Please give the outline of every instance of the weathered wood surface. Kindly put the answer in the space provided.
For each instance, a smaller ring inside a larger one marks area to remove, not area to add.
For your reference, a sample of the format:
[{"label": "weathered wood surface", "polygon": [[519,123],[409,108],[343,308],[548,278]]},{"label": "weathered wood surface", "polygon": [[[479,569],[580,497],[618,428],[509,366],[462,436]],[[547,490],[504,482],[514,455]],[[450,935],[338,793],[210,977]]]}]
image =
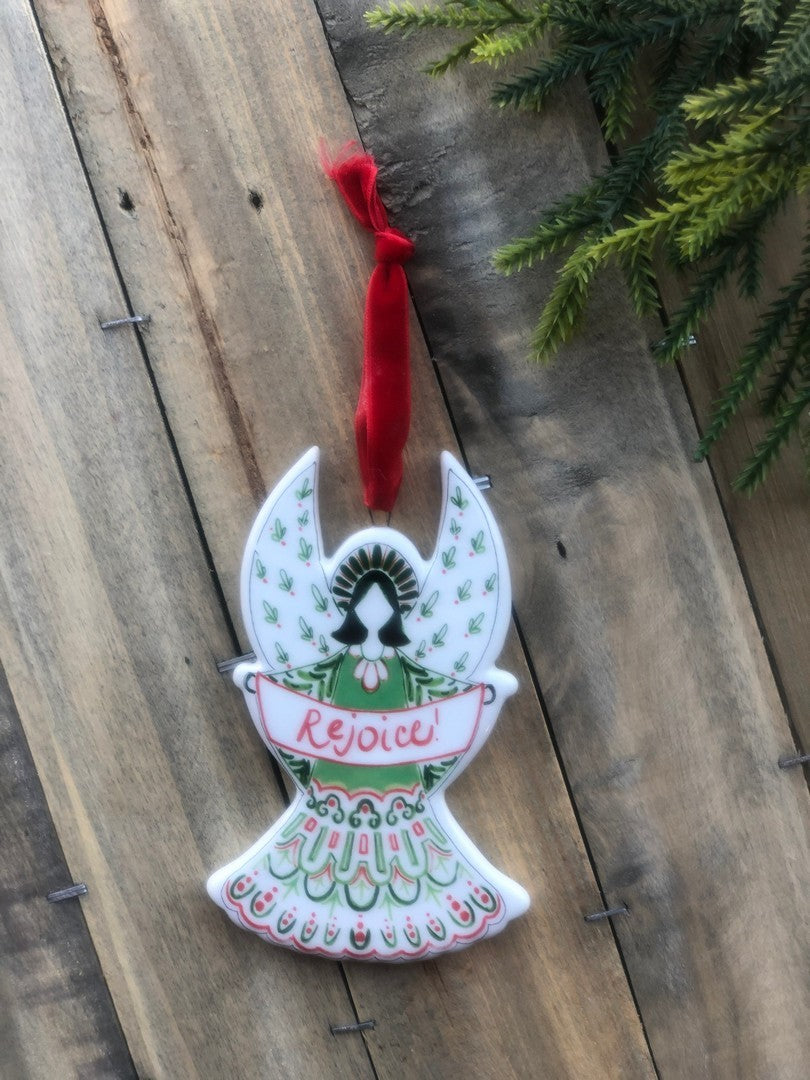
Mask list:
[{"label": "weathered wood surface", "polygon": [[[523,366],[528,328],[549,283],[547,268],[520,284],[499,282],[488,269],[488,250],[532,221],[500,115],[491,119],[461,83],[426,84],[399,43],[369,36],[359,25],[360,4],[321,6],[360,126],[384,161],[394,219],[417,238],[420,256],[409,272],[473,470],[496,474],[495,506],[513,545],[519,613],[608,901],[628,900],[632,915],[616,925],[663,1076],[798,1077],[806,1054],[803,895],[807,891],[802,777],[778,772],[774,761],[791,744],[708,474],[687,462],[696,435],[677,378],[653,369],[616,283],[605,281],[588,333],[551,373]],[[21,173],[8,227],[18,230],[33,205],[39,230],[4,278],[6,320],[12,311],[6,454],[23,463],[8,500],[20,522],[1,571],[14,617],[0,642],[68,860],[91,866],[98,888],[84,908],[142,1075],[206,1075],[230,1057],[256,1052],[255,1069],[299,1076],[370,1074],[359,1039],[332,1041],[324,1027],[352,1011],[334,969],[263,948],[209,910],[200,888],[205,872],[249,843],[279,808],[272,780],[235,696],[217,683],[210,661],[230,647],[130,332],[100,345],[93,319],[121,306],[29,26],[16,34],[17,81],[31,101],[10,154]],[[40,0],[36,5],[132,304],[155,316],[144,342],[233,617],[240,549],[258,497],[309,441],[324,443],[329,541],[361,524],[351,428],[368,246],[312,164],[317,134],[342,142],[351,120],[314,8],[267,6]],[[600,904],[524,662],[514,641],[503,660],[525,683],[486,751],[450,795],[469,832],[517,879],[540,878],[532,914],[495,941],[435,964],[347,971],[358,1011],[379,1021],[367,1042],[379,1076],[533,1076],[647,1075],[650,1062],[608,926],[584,926],[581,913]],[[541,121],[514,121],[538,207],[548,189],[575,186],[603,153],[588,107],[574,95]],[[436,451],[453,439],[423,348],[415,348],[415,398],[420,404],[397,521],[426,549],[436,509]],[[69,576],[44,584],[26,563],[53,562],[57,543],[72,546]],[[137,693],[128,715],[144,742],[133,750],[109,715]],[[137,404],[124,447],[109,412],[126,393]],[[34,490],[61,510],[55,520],[39,521],[24,497]],[[112,650],[123,683],[111,690],[95,669]],[[121,912],[134,918],[146,942],[137,960]],[[195,679],[166,663],[184,641]],[[51,686],[34,669],[40,653],[50,660]],[[169,913],[178,936],[160,933],[157,915]],[[56,722],[61,692],[68,693],[67,727]],[[98,392],[76,389],[78,363]],[[142,794],[132,821],[132,787],[140,769]],[[80,752],[88,733],[99,742],[85,762]],[[78,615],[88,627],[72,655]]]},{"label": "weathered wood surface", "polygon": [[[773,663],[797,745],[786,744],[783,756],[790,756],[810,744],[810,574],[807,569],[806,551],[810,528],[810,501],[804,461],[795,439],[787,445],[764,486],[751,496],[733,490],[733,482],[768,428],[756,404],[756,393],[743,407],[722,439],[713,447],[709,461],[758,621]],[[810,215],[807,197],[791,197],[764,235],[761,297],[756,303],[740,298],[735,282],[721,291],[717,303],[699,332],[697,344],[684,353],[679,367],[701,433],[706,428],[714,404],[734,376],[741,353],[758,315],[777,295],[780,287],[789,282],[799,265],[802,242]],[[655,269],[664,317],[673,316],[690,286],[690,275],[673,272],[661,253],[655,253]],[[655,115],[646,108],[639,115],[630,139],[634,141],[650,131]],[[643,101],[649,100],[650,74],[644,70],[638,77],[638,97]],[[657,321],[650,319],[650,335],[659,335]]]},{"label": "weathered wood surface", "polygon": [[[764,634],[776,667],[791,720],[804,750],[810,747],[810,576],[807,565],[807,550],[810,539],[810,500],[804,463],[797,442],[790,443],[764,485],[752,497],[733,491],[732,482],[768,428],[753,400],[748,402],[726,435],[713,449],[711,459],[719,491]],[[734,286],[725,289],[699,336],[697,346],[684,357],[681,368],[702,430],[705,426],[713,404],[733,376],[741,352],[755,323],[756,310],[750,301],[741,300]],[[790,200],[784,212],[775,221],[765,242],[762,308],[775,297],[780,286],[790,281],[799,263],[803,236],[807,229],[808,209],[806,201]],[[685,294],[688,283],[661,265],[657,275],[664,307],[672,314]],[[793,749],[788,741],[783,752],[789,756]]]},{"label": "weathered wood surface", "polygon": [[50,904],[46,894],[72,883],[48,813],[43,793],[4,673],[0,670],[0,864],[3,868],[0,900],[0,1076],[13,1080],[51,1080],[58,1076],[80,1076],[121,1080],[136,1076],[78,901]]},{"label": "weathered wood surface", "polygon": [[[325,451],[327,543],[366,522],[360,508],[351,422],[359,375],[363,295],[371,249],[316,166],[317,135],[341,142],[352,130],[351,116],[314,7],[300,6],[290,21],[288,5],[124,3],[43,3],[36,5],[132,305],[154,315],[144,343],[231,611],[236,619],[236,580],[244,537],[262,492],[308,443],[321,440]],[[523,679],[523,696],[509,706],[487,751],[450,794],[454,809],[492,858],[520,880],[538,881],[533,912],[499,939],[442,962],[390,969],[351,965],[348,976],[357,1011],[378,1021],[366,1041],[380,1077],[526,1076],[544,1061],[551,1076],[651,1076],[649,1052],[609,926],[585,926],[581,916],[602,903],[524,661],[514,640],[503,661]],[[158,617],[164,654],[171,657],[179,641],[195,643],[196,697],[182,715],[214,715],[227,751],[211,770],[206,745],[188,766],[199,786],[199,827],[207,814],[220,831],[203,853],[210,869],[256,837],[276,809],[268,779],[254,775],[260,750],[234,690],[213,684],[212,658],[229,647],[205,643],[208,627],[189,628],[174,609],[184,605],[171,591],[172,613]],[[318,1009],[300,1008],[316,978],[328,994],[337,970],[270,949],[232,926],[212,907],[197,924],[199,951],[213,950],[213,966],[256,964],[290,989],[283,1007],[274,989],[233,1004],[256,1029],[301,1042],[300,1061],[278,1054],[278,1075],[338,1075],[342,1064],[364,1076],[363,1045],[355,1038],[334,1042],[335,1065],[322,1064]],[[396,509],[396,522],[427,550],[438,512],[438,451],[454,439],[434,373],[415,328],[414,394],[419,406],[408,456],[408,481]],[[182,959],[186,972],[197,963],[197,1011],[204,1026],[221,988],[199,957]],[[176,668],[160,676],[157,654],[150,669],[155,694],[170,694]],[[172,773],[189,782],[178,757],[189,726],[173,733]],[[224,1048],[252,1054],[256,1043],[241,1029]],[[139,574],[159,596],[171,583],[143,565]],[[110,984],[124,1023],[131,1007],[119,982]],[[203,586],[190,573],[183,575],[183,597],[194,597]],[[141,609],[127,614],[133,629],[156,621]],[[205,872],[196,859],[181,869],[201,883]],[[153,439],[145,419],[138,450],[146,454]],[[230,778],[245,773],[243,806]],[[149,789],[148,800],[162,798],[163,776]],[[166,940],[166,964],[175,964],[174,945]],[[177,530],[165,517],[153,523],[158,530]],[[246,821],[263,801],[264,821]],[[273,60],[255,43],[274,42]],[[172,1075],[153,1055],[149,1068]],[[53,807],[68,820],[74,808]]]},{"label": "weathered wood surface", "polygon": [[[339,969],[323,962],[302,966],[287,952],[269,956],[245,935],[233,935],[204,892],[205,873],[254,839],[281,806],[265,756],[248,730],[238,703],[214,670],[213,660],[233,648],[143,362],[131,331],[104,336],[97,319],[122,313],[124,303],[30,11],[22,1],[0,7],[0,98],[3,102],[3,198],[0,204],[0,457],[5,468],[0,500],[0,652],[72,877],[89,884],[82,906],[139,1075],[146,1077],[243,1076],[372,1076],[365,1049],[357,1040],[334,1041],[327,1025],[352,1013]],[[14,1048],[36,1061],[38,1040]],[[72,1051],[65,1045],[66,1077]]]},{"label": "weathered wood surface", "polygon": [[515,604],[608,902],[628,902],[630,913],[616,928],[659,1070],[664,1077],[802,1077],[806,1072],[810,994],[807,983],[808,797],[803,776],[779,771],[776,760],[793,742],[708,470],[690,461],[697,435],[677,373],[656,368],[616,278],[600,281],[584,334],[551,369],[531,370],[524,359],[532,323],[551,285],[552,267],[503,282],[489,268],[489,254],[501,241],[528,231],[536,212],[602,164],[604,152],[590,108],[574,91],[540,117],[507,117],[487,107],[490,72],[462,68],[436,86],[418,72],[438,48],[419,35],[407,42],[366,32],[356,2],[319,0],[326,27],[362,136],[384,166],[385,194],[396,224],[416,239],[419,255],[409,271],[414,297],[444,379],[451,409],[469,456],[496,479],[492,501],[520,553]]}]

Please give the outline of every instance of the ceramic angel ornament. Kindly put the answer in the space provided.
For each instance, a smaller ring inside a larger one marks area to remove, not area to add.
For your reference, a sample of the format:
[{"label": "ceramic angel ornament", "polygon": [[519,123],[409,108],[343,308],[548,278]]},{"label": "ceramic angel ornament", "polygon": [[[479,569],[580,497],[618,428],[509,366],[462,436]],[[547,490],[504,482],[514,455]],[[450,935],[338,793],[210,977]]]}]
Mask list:
[{"label": "ceramic angel ornament", "polygon": [[275,943],[308,953],[337,958],[403,961],[458,949],[497,932],[529,906],[526,891],[489,863],[453,819],[445,803],[445,788],[471,761],[490,734],[503,701],[517,689],[513,676],[494,667],[507,631],[511,604],[509,574],[499,530],[477,486],[450,454],[442,453],[443,505],[434,556],[426,563],[407,538],[392,528],[372,527],[352,535],[328,558],[323,551],[318,516],[318,450],[312,448],[281,481],[262,507],[247,543],[242,570],[242,614],[257,661],[239,666],[234,673],[260,736],[295,784],[295,796],[286,812],[250,849],[209,878],[208,894],[237,924]]}]

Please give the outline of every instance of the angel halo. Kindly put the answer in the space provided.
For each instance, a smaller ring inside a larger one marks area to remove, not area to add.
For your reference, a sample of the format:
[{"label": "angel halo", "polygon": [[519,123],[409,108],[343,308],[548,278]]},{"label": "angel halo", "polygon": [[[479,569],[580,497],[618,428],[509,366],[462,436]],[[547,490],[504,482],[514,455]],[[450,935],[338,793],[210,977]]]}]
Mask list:
[{"label": "angel halo", "polygon": [[318,511],[318,448],[309,449],[282,479],[262,506],[246,544],[241,581],[242,615],[257,661],[239,665],[233,672],[259,734],[296,786],[287,811],[251,848],[209,878],[208,893],[237,925],[297,951],[338,959],[411,960],[458,949],[497,932],[529,906],[529,894],[485,859],[448,811],[444,788],[468,765],[490,734],[502,704],[517,688],[514,676],[494,666],[507,631],[512,606],[509,573],[500,530],[476,485],[450,453],[442,453],[442,510],[436,551],[426,563],[406,536],[388,527],[369,527],[349,537],[330,558],[323,553]]}]

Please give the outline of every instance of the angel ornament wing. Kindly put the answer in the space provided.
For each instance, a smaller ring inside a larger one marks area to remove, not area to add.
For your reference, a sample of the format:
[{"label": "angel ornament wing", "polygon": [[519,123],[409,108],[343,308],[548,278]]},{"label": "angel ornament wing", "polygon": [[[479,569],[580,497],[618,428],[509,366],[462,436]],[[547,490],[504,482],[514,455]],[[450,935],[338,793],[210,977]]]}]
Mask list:
[{"label": "angel ornament wing", "polygon": [[242,569],[242,603],[247,632],[258,659],[234,670],[259,735],[295,783],[296,794],[285,814],[248,850],[209,879],[208,894],[239,925],[283,946],[326,957],[393,961],[417,959],[456,949],[496,933],[529,906],[528,893],[487,861],[449,813],[443,793],[448,783],[466,767],[489,736],[503,701],[517,689],[514,677],[494,666],[507,632],[511,603],[508,568],[498,527],[475,484],[451,454],[442,454],[443,509],[436,551],[427,563],[407,538],[391,528],[373,527],[350,536],[330,558],[323,554],[318,515],[318,449],[313,447],[280,482],[262,507],[248,540]]}]

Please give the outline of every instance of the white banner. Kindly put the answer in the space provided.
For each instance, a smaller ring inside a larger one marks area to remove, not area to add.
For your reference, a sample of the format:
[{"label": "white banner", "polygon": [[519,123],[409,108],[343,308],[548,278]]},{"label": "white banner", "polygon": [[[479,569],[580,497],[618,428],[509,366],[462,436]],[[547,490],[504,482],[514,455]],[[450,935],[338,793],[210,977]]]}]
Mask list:
[{"label": "white banner", "polygon": [[259,673],[255,680],[262,726],[268,742],[296,754],[354,765],[383,766],[450,758],[466,750],[472,742],[480,718],[485,688],[483,684],[447,698],[411,708],[378,712],[346,709],[324,703],[283,686]]}]

